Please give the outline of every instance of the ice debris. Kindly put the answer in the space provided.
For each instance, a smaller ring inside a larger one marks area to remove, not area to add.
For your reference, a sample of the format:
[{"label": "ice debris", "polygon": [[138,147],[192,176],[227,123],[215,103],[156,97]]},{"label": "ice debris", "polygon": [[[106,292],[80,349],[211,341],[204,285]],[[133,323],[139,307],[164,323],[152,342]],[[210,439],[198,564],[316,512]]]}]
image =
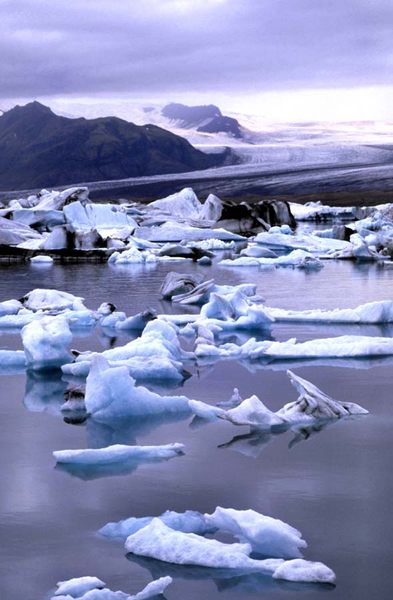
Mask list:
[{"label": "ice debris", "polygon": [[162,577],[149,583],[143,590],[133,596],[120,591],[115,592],[105,587],[106,584],[96,577],[87,577],[74,578],[67,581],[62,581],[57,584],[57,589],[51,600],[68,600],[72,599],[77,600],[147,600],[151,598],[156,598],[164,593],[166,589],[172,582],[172,578],[168,576]]}]

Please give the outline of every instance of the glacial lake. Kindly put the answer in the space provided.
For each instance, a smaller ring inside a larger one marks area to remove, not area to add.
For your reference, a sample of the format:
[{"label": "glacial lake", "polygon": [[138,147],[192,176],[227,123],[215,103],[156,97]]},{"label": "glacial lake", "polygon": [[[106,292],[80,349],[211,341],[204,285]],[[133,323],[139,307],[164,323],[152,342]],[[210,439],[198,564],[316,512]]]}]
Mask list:
[{"label": "glacial lake", "polygon": [[[0,598],[6,600],[46,600],[58,581],[82,575],[97,575],[112,589],[135,593],[153,578],[167,574],[175,577],[165,596],[169,600],[319,599],[344,600],[386,600],[392,597],[391,569],[393,530],[392,518],[393,478],[392,472],[393,440],[392,359],[288,365],[292,370],[314,383],[333,398],[357,402],[371,412],[367,416],[339,421],[297,443],[292,432],[266,437],[247,437],[248,429],[223,422],[192,428],[189,419],[118,430],[65,423],[59,411],[66,385],[58,376],[34,377],[21,374],[0,376],[0,445],[1,467],[0,520]],[[266,271],[249,268],[202,267],[184,262],[141,268],[135,265],[119,267],[95,264],[42,266],[17,265],[1,267],[0,300],[20,297],[35,287],[52,287],[85,297],[88,308],[97,308],[101,302],[110,301],[130,315],[151,306],[162,312],[175,312],[179,308],[159,299],[159,288],[167,271],[198,272],[221,283],[255,282],[269,305],[292,309],[345,307],[393,297],[393,267],[331,261],[320,272],[305,272],[293,269]],[[283,520],[299,529],[308,543],[304,558],[323,561],[337,573],[336,588],[279,582],[256,575],[242,576],[125,557],[123,543],[103,539],[95,534],[105,523],[133,516],[158,515],[167,510],[213,512],[216,506],[255,510]],[[182,387],[168,391],[211,403],[229,398],[236,386],[244,398],[255,393],[274,411],[297,396],[286,375],[286,365],[247,365],[232,361],[222,361],[210,366],[191,367],[191,376]],[[104,446],[114,442],[146,444],[185,443],[186,455],[169,461],[142,466],[128,475],[82,480],[54,468],[53,450]],[[273,325],[271,335],[278,340],[295,337],[301,340],[347,334],[392,336],[392,327],[353,326]],[[73,339],[73,348],[101,350],[127,341],[128,337],[110,338],[97,333]],[[0,332],[1,348],[21,348],[20,334]]]}]

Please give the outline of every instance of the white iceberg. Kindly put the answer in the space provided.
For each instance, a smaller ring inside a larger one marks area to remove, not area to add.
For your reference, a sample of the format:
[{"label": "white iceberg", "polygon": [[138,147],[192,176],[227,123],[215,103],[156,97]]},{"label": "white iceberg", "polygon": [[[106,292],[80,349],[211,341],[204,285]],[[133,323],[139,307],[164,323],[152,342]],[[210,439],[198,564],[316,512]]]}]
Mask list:
[{"label": "white iceberg", "polygon": [[88,576],[83,577],[75,578],[65,581],[61,581],[57,583],[57,589],[54,596],[69,595],[74,598],[77,598],[84,595],[87,592],[94,589],[100,589],[105,587],[105,583],[101,580],[96,577]]},{"label": "white iceberg", "polygon": [[[155,518],[148,525],[128,537],[125,543],[126,552],[178,565],[192,565],[214,569],[233,569],[237,572],[250,573],[255,572],[272,576],[278,578],[292,577],[295,566],[292,561],[286,561],[279,558],[269,558],[258,560],[249,557],[253,547],[247,543],[224,543],[214,539],[209,539],[193,533],[186,533],[174,530],[164,524],[160,519]],[[314,582],[333,583],[335,579],[334,573],[321,563],[319,569],[315,568],[315,563],[301,562],[302,570],[298,568],[299,582],[302,573],[304,577],[303,581],[310,581],[312,575]],[[291,563],[287,572],[285,570],[279,571],[279,567],[283,566],[287,562]],[[309,564],[309,570],[305,569]]]},{"label": "white iceberg", "polygon": [[238,258],[221,260],[219,264],[223,266],[240,267],[294,267],[309,270],[314,270],[323,268],[323,264],[319,259],[309,252],[302,249],[297,249],[286,255],[275,258],[264,257],[256,258],[258,257],[241,256]]},{"label": "white iceberg", "polygon": [[27,367],[34,370],[59,368],[70,360],[69,346],[71,345],[72,335],[67,320],[63,317],[44,317],[41,319],[33,321],[25,326],[21,332],[24,351],[26,358]]},{"label": "white iceberg", "polygon": [[336,309],[328,310],[322,309],[300,310],[289,310],[270,307],[266,307],[267,313],[277,322],[301,322],[324,323],[337,323],[366,324],[389,323],[393,322],[393,301],[388,300],[367,303],[354,308]]},{"label": "white iceberg", "polygon": [[213,568],[229,568],[242,570],[257,571],[273,574],[275,570],[283,561],[279,559],[255,560],[248,557],[252,549],[249,544],[232,543],[226,544],[214,539],[208,539],[193,533],[186,533],[174,530],[167,526],[160,519],[155,518],[146,526],[128,537],[125,543],[126,551],[134,554],[152,558],[171,563],[183,565],[195,565]]},{"label": "white iceberg", "polygon": [[84,377],[88,374],[92,360],[97,356],[102,356],[109,361],[110,366],[116,366],[120,365],[127,366],[130,373],[137,380],[183,381],[185,374],[182,361],[192,357],[191,353],[187,353],[182,350],[175,325],[161,320],[155,319],[148,322],[141,336],[123,346],[116,347],[105,351],[101,354],[90,352],[83,353],[76,357],[76,361],[63,366],[63,373]]},{"label": "white iceberg", "polygon": [[34,264],[53,264],[54,261],[53,258],[47,255],[36,255],[30,259],[30,262]]},{"label": "white iceberg", "polygon": [[93,362],[86,383],[85,403],[87,412],[94,416],[95,420],[104,421],[119,418],[132,417],[166,413],[189,412],[188,398],[184,396],[162,396],[150,391],[144,387],[135,385],[135,381],[130,375],[127,366],[111,367],[103,356],[97,356]]},{"label": "white iceberg", "polygon": [[[94,577],[88,577],[74,578],[68,581],[60,582],[57,584],[58,588],[51,600],[143,600],[147,600],[151,598],[155,598],[163,594],[166,589],[173,581],[171,577],[165,576],[151,582],[141,591],[133,596],[120,591],[115,592],[105,587],[102,581]],[[67,592],[60,592],[61,588],[69,591]]]},{"label": "white iceberg", "polygon": [[324,564],[320,562],[307,561],[302,559],[295,559],[293,560],[285,561],[282,565],[278,566],[273,575],[273,579],[280,579],[297,582],[334,584],[336,580],[335,573],[328,567]]},{"label": "white iceberg", "polygon": [[273,227],[267,232],[261,232],[254,238],[254,242],[274,249],[287,250],[303,250],[310,253],[318,255],[324,255],[334,251],[341,251],[352,247],[350,242],[329,238],[321,238],[312,234],[302,233],[290,234],[281,232],[281,228]]},{"label": "white iceberg", "polygon": [[261,514],[253,510],[237,510],[230,508],[225,508],[217,507],[212,515],[205,514],[206,523],[218,529],[222,532],[231,534],[241,542],[246,542],[251,544],[253,551],[266,556],[280,558],[297,558],[302,556],[300,549],[307,547],[307,543],[303,540],[300,532],[283,521]]},{"label": "white iceberg", "polygon": [[158,518],[166,525],[172,529],[177,531],[181,531],[185,533],[194,533],[200,535],[204,535],[215,532],[217,527],[208,524],[204,515],[196,511],[186,511],[181,513],[168,510],[158,517],[143,517],[137,518],[133,517],[117,522],[109,523],[99,530],[100,535],[110,539],[126,540],[127,537],[135,533],[144,527],[150,524],[154,518]]},{"label": "white iceberg", "polygon": [[216,346],[210,343],[200,343],[196,346],[195,353],[197,357],[209,357],[213,359],[224,358],[241,358],[253,360],[266,359],[270,360],[289,359],[336,358],[364,358],[380,356],[393,356],[393,342],[392,338],[380,337],[347,335],[328,338],[315,339],[297,343],[296,337],[283,342],[273,341],[258,341],[253,337],[242,345],[227,343],[220,346]]},{"label": "white iceberg", "polygon": [[37,288],[26,294],[21,300],[25,308],[34,311],[50,311],[52,315],[65,310],[86,310],[83,298],[75,296],[69,293],[52,289],[43,289]]}]

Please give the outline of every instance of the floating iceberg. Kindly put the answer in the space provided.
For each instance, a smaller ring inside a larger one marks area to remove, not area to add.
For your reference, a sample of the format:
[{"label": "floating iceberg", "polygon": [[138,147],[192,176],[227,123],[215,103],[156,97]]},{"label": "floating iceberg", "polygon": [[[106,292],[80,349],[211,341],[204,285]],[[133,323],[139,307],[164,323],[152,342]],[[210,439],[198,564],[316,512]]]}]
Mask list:
[{"label": "floating iceberg", "polygon": [[30,259],[30,262],[34,264],[44,264],[49,265],[53,264],[54,260],[50,256],[46,255],[36,255]]},{"label": "floating iceberg", "polygon": [[279,559],[255,560],[248,557],[252,550],[250,545],[237,543],[226,544],[214,539],[208,539],[198,535],[174,530],[163,523],[159,518],[155,518],[146,526],[128,537],[125,543],[126,551],[139,555],[152,558],[171,563],[187,565],[196,565],[213,568],[230,568],[242,570],[258,571],[273,573],[283,561]]},{"label": "floating iceberg", "polygon": [[179,513],[168,510],[158,517],[145,517],[137,518],[133,517],[113,523],[109,523],[99,530],[98,534],[110,539],[126,540],[127,537],[135,533],[144,527],[150,524],[154,518],[159,518],[162,522],[173,530],[202,535],[215,532],[217,528],[215,525],[209,525],[206,520],[205,516],[198,512],[188,510],[183,513]]},{"label": "floating iceberg", "polygon": [[[156,518],[151,521],[148,525],[128,537],[125,543],[126,551],[134,554],[159,560],[178,565],[193,565],[215,569],[233,569],[238,572],[258,572],[275,577],[277,573],[279,578],[285,578],[285,570],[279,572],[279,568],[287,562],[279,558],[270,558],[259,560],[250,558],[252,547],[247,543],[224,543],[214,539],[208,539],[193,533],[186,533],[174,530],[166,526],[161,520]],[[302,561],[303,572],[299,568],[299,576],[303,573],[305,582],[310,580],[312,570],[313,581],[327,582],[327,577],[329,573],[329,583],[334,583],[335,575],[328,567],[317,569],[310,563]],[[292,575],[293,569],[289,568],[287,574]],[[306,570],[307,563],[310,568]]]},{"label": "floating iceberg", "polygon": [[21,332],[27,367],[34,370],[59,368],[70,360],[69,346],[71,345],[72,335],[67,320],[63,317],[58,316],[56,317],[44,317],[39,320],[33,321],[25,326]]},{"label": "floating iceberg", "polygon": [[323,263],[311,253],[302,249],[296,249],[289,254],[275,258],[261,257],[261,258],[245,256],[241,256],[238,258],[221,260],[219,264],[223,266],[240,267],[294,267],[308,270],[323,269]]},{"label": "floating iceberg", "polygon": [[[127,366],[130,373],[135,379],[143,381],[148,380],[179,382],[183,380],[185,376],[182,361],[192,357],[191,353],[184,352],[180,346],[176,326],[162,320],[155,319],[148,322],[141,336],[123,346],[116,347],[105,351],[101,354],[90,352],[82,353],[77,356],[75,362],[63,366],[63,373],[80,377],[86,377],[89,372],[92,360],[97,356],[102,356],[109,361],[110,366]],[[115,326],[119,320],[115,319]]]},{"label": "floating iceberg", "polygon": [[50,311],[51,314],[56,314],[65,310],[86,310],[83,298],[77,297],[69,293],[52,289],[41,289],[37,288],[29,292],[20,300],[25,308],[35,312],[38,311]]},{"label": "floating iceberg", "polygon": [[302,556],[300,549],[307,547],[307,543],[303,540],[300,532],[286,523],[278,519],[263,515],[253,510],[242,510],[228,509],[217,507],[215,511],[212,515],[205,514],[206,523],[218,529],[222,532],[231,534],[241,542],[245,542],[251,544],[253,551],[265,556],[281,558],[297,558]]},{"label": "floating iceberg", "polygon": [[366,324],[389,323],[393,322],[393,301],[387,300],[367,303],[354,308],[338,309],[329,310],[319,309],[304,310],[300,311],[266,307],[267,313],[277,322],[302,322],[325,323],[339,323]]},{"label": "floating iceberg", "polygon": [[380,356],[393,356],[393,339],[381,337],[347,335],[329,338],[316,339],[298,343],[295,337],[284,342],[270,341],[258,341],[254,338],[251,338],[241,346],[231,343],[216,346],[210,343],[200,343],[196,346],[195,353],[197,357],[208,357],[212,359],[227,358],[241,358],[253,360],[266,359],[271,360],[287,359],[338,358],[366,358]]},{"label": "floating iceberg", "polygon": [[261,232],[254,238],[254,242],[274,249],[287,250],[301,250],[318,255],[323,255],[333,251],[340,251],[351,248],[350,242],[329,238],[321,238],[308,233],[299,234],[295,234],[287,232],[283,232],[281,227],[273,227],[267,232]]},{"label": "floating iceberg", "polygon": [[54,596],[68,595],[74,598],[77,598],[84,595],[87,592],[94,589],[101,589],[105,587],[105,583],[96,577],[88,576],[83,577],[75,578],[65,581],[61,581],[57,583],[57,589]]},{"label": "floating iceberg", "polygon": [[277,568],[273,575],[273,579],[280,579],[297,582],[320,583],[334,584],[336,579],[334,572],[327,566],[320,562],[314,562],[301,559],[293,559],[285,562]]},{"label": "floating iceberg", "polygon": [[104,421],[118,418],[137,417],[148,415],[157,415],[163,413],[189,413],[188,400],[185,396],[162,396],[150,391],[144,387],[135,385],[135,381],[130,375],[127,366],[111,367],[105,358],[98,356],[93,361],[86,383],[85,403],[87,412],[94,416],[95,420]]},{"label": "floating iceberg", "polygon": [[172,444],[157,446],[138,446],[116,445],[104,448],[75,450],[66,450],[53,452],[57,465],[63,470],[73,475],[85,480],[108,476],[127,474],[133,471],[139,466],[145,464],[164,461],[184,454],[184,444],[173,443]]},{"label": "floating iceberg", "polygon": [[59,582],[55,594],[51,600],[140,600],[147,600],[151,598],[156,598],[164,593],[166,589],[172,582],[172,577],[166,576],[150,582],[143,590],[135,595],[130,595],[120,591],[115,592],[105,587],[105,583],[95,577],[86,577],[74,578],[67,581]]},{"label": "floating iceberg", "polygon": [[354,403],[337,401],[329,397],[310,382],[296,375],[292,371],[287,371],[290,380],[299,393],[299,398],[294,402],[287,404],[278,411],[273,413],[256,395],[242,401],[238,406],[229,410],[196,401],[190,400],[189,406],[193,413],[206,420],[215,420],[219,418],[227,420],[236,425],[247,425],[255,429],[283,431],[295,424],[313,425],[317,423],[352,415],[368,414],[367,410]]}]

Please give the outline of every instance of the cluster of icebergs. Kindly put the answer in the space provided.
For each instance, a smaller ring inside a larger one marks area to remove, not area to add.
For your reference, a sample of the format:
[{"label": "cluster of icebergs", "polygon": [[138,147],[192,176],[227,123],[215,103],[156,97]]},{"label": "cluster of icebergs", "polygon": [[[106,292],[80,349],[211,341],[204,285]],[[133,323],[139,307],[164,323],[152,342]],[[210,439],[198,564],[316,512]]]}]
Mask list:
[{"label": "cluster of icebergs", "polygon": [[[236,206],[228,205],[212,194],[202,203],[191,188],[186,188],[177,193],[146,205],[137,203],[105,204],[94,203],[89,200],[87,188],[70,188],[61,192],[43,190],[37,194],[11,201],[0,209],[0,245],[32,251],[30,260],[37,264],[51,264],[53,251],[79,251],[97,249],[103,251],[112,265],[137,264],[155,264],[163,260],[186,259],[198,260],[203,264],[209,264],[214,252],[228,251],[232,255],[221,260],[221,265],[235,267],[258,267],[262,268],[287,267],[306,269],[321,269],[324,259],[335,258],[339,259],[382,260],[391,257],[393,250],[393,212],[390,205],[376,207],[372,209],[360,209],[324,206],[319,203],[310,203],[303,206],[292,203],[278,213],[275,225],[256,215],[257,209],[246,203]],[[331,229],[299,233],[294,230],[294,222],[332,220],[334,224]],[[248,239],[243,236],[251,217],[259,226],[249,228]]]}]

